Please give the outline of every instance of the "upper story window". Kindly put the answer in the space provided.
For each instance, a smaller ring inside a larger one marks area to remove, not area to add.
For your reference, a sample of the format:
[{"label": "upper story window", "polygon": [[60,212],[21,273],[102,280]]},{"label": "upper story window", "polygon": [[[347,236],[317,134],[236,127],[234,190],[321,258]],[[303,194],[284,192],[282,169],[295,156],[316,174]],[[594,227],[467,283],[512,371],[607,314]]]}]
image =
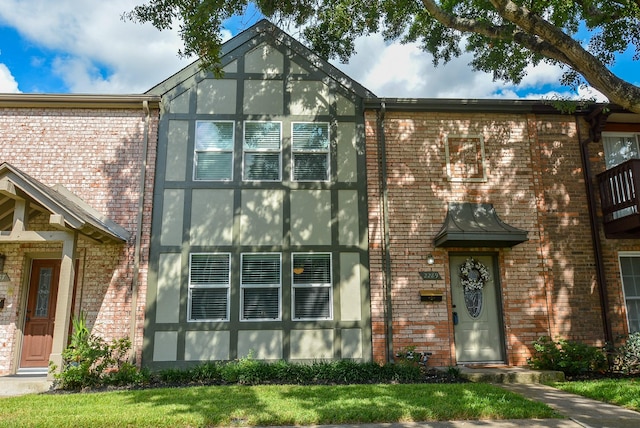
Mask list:
[{"label": "upper story window", "polygon": [[188,321],[229,321],[230,270],[230,254],[226,253],[190,253],[188,307]]},{"label": "upper story window", "polygon": [[241,310],[240,319],[244,321],[271,320],[280,320],[281,306],[281,253],[247,253],[241,255]]},{"label": "upper story window", "polygon": [[243,179],[249,181],[281,181],[281,175],[282,122],[246,121],[244,125],[243,154]]},{"label": "upper story window", "polygon": [[294,122],[292,125],[292,177],[293,181],[327,181],[329,178],[329,151],[330,147],[329,128],[329,123],[303,122]]},{"label": "upper story window", "polygon": [[628,133],[619,133],[607,132],[602,135],[604,150],[606,166],[607,169],[612,168],[630,159],[636,159],[640,158],[640,134]]},{"label": "upper story window", "polygon": [[332,319],[332,286],[331,253],[293,253],[292,258],[292,286],[293,320],[327,320]]},{"label": "upper story window", "polygon": [[234,121],[196,121],[194,176],[194,180],[213,181],[221,181],[232,180],[233,174]]}]

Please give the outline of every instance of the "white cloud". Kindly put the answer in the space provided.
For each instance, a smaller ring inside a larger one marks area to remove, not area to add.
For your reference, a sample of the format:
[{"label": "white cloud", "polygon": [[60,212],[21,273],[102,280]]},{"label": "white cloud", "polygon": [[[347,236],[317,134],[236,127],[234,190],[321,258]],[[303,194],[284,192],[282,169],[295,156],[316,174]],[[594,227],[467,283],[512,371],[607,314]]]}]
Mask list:
[{"label": "white cloud", "polygon": [[[17,0],[4,0],[0,5],[0,20],[13,27],[32,42],[54,52],[53,70],[66,84],[71,92],[100,93],[141,93],[170,76],[191,61],[178,58],[177,52],[182,45],[176,30],[159,32],[149,24],[143,25],[121,20],[122,13],[131,10],[137,3],[130,0],[57,0],[54,7],[49,0],[32,0],[28,2]],[[41,60],[36,58],[31,61]]]},{"label": "white cloud", "polygon": [[516,93],[524,89],[534,94],[533,98],[542,98],[548,93],[542,88],[549,86],[557,87],[562,71],[559,67],[543,63],[535,67],[530,66],[522,82],[518,86],[500,81],[494,81],[491,74],[472,70],[469,64],[472,58],[471,54],[465,53],[445,64],[434,65],[432,54],[422,51],[416,43],[402,44],[385,42],[379,34],[356,40],[356,54],[346,65],[333,63],[351,77],[380,97],[424,98],[522,98]]},{"label": "white cloud", "polygon": [[19,93],[18,84],[8,67],[4,64],[0,63],[0,93]]},{"label": "white cloud", "polygon": [[[33,70],[41,70],[41,75],[54,74],[64,82],[70,93],[142,93],[177,72],[192,61],[178,58],[177,52],[183,46],[176,29],[160,32],[148,24],[143,25],[121,20],[121,15],[141,2],[136,0],[56,0],[54,7],[49,0],[3,0],[0,4],[0,23],[14,28],[31,43],[52,51],[53,58],[32,57],[25,60]],[[433,65],[431,55],[420,50],[417,44],[386,43],[379,34],[356,40],[356,53],[347,64],[333,64],[380,97],[433,98],[521,98],[524,92],[527,98],[550,98],[559,90],[560,68],[543,63],[530,69],[519,86],[494,80],[490,74],[473,71],[469,65],[472,56],[466,53],[446,64]],[[23,89],[25,85],[17,81],[5,67],[0,69],[0,89],[18,91],[18,82]],[[225,29],[223,36],[225,40],[231,37],[231,33]],[[289,34],[298,35],[300,30],[288,29]],[[577,97],[567,90],[563,96]],[[582,89],[577,96],[584,95]]]}]

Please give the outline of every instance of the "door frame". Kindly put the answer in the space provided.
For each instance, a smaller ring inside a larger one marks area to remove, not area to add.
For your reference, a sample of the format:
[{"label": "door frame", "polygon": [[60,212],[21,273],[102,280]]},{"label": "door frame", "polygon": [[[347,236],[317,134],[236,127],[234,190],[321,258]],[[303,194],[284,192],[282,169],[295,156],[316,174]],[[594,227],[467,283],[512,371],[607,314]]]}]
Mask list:
[{"label": "door frame", "polygon": [[[14,352],[13,350],[13,361],[11,373],[16,374],[21,368],[20,366],[24,341],[24,334],[26,319],[26,314],[33,263],[36,260],[54,260],[62,262],[62,254],[58,252],[40,252],[36,253],[30,253],[24,255],[21,283],[22,287],[20,295],[19,315],[16,321],[17,329]],[[81,268],[80,257],[75,257],[75,273],[73,285],[73,292],[71,312],[72,317],[75,312],[75,301],[79,283],[78,279],[82,274],[79,269]],[[71,332],[72,327],[70,322],[69,335]]]},{"label": "door frame", "polygon": [[[452,271],[451,257],[464,257],[487,256],[492,257],[492,273],[495,290],[495,297],[496,303],[499,340],[500,351],[503,357],[503,361],[487,362],[487,364],[495,363],[499,364],[501,363],[508,364],[509,360],[506,344],[506,326],[504,320],[504,307],[502,295],[502,291],[500,263],[501,253],[497,251],[452,251],[448,253],[449,276]],[[449,319],[451,327],[451,340],[453,344],[453,353],[452,357],[456,360],[456,364],[460,364],[457,360],[457,353],[455,335],[455,327],[452,314],[461,308],[453,308],[453,282],[451,276],[449,278],[449,290],[451,297],[449,307]]]}]

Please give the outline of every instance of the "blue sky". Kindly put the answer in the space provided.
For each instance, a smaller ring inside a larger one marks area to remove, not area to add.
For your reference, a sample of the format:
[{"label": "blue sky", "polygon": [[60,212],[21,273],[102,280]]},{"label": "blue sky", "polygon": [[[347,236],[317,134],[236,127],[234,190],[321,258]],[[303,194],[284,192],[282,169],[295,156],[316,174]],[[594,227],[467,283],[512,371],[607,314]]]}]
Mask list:
[{"label": "blue sky", "polygon": [[[149,25],[141,25],[121,20],[121,14],[141,2],[134,0],[55,0],[3,0],[0,5],[0,92],[121,94],[142,93],[194,60],[177,58],[181,43],[176,30],[160,32]],[[492,81],[491,75],[472,71],[468,65],[470,57],[461,57],[444,66],[434,67],[430,56],[422,52],[413,44],[387,44],[378,35],[356,41],[357,54],[346,64],[334,64],[377,95],[387,97],[498,98],[549,98],[555,95],[572,96],[568,89],[558,86],[560,70],[546,64],[532,69],[519,86]],[[631,61],[631,54],[623,57],[614,70],[620,77],[640,85],[639,63]],[[261,17],[254,12],[227,22],[225,36],[231,37],[256,22]],[[580,95],[588,97],[598,95],[584,89]]]}]

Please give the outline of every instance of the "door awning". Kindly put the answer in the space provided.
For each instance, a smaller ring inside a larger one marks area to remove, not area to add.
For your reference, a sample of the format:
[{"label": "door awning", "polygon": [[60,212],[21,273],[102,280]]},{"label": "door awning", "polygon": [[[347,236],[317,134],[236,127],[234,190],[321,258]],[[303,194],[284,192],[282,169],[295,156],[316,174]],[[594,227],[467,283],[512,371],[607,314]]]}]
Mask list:
[{"label": "door awning", "polygon": [[87,237],[103,243],[112,242],[125,242],[129,239],[130,233],[122,227],[98,212],[77,196],[61,185],[49,187],[15,167],[5,162],[0,165],[0,237],[10,240],[16,201],[29,201],[29,212],[23,214],[28,218],[32,218],[40,213],[50,214],[50,225],[57,229],[67,229],[74,230]]},{"label": "door awning", "polygon": [[440,231],[434,239],[435,247],[512,247],[528,240],[527,231],[516,228],[505,223],[499,218],[492,204],[480,203],[449,203],[447,215]]}]

